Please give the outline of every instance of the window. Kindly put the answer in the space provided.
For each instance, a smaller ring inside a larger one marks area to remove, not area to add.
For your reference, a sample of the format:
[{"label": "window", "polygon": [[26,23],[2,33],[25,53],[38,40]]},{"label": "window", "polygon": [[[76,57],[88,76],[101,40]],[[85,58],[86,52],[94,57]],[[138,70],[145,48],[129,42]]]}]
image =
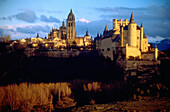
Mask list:
[{"label": "window", "polygon": [[136,38],[139,39],[139,37]]},{"label": "window", "polygon": [[104,51],[104,49],[101,50]]},{"label": "window", "polygon": [[110,51],[110,48],[107,48],[108,51]]}]

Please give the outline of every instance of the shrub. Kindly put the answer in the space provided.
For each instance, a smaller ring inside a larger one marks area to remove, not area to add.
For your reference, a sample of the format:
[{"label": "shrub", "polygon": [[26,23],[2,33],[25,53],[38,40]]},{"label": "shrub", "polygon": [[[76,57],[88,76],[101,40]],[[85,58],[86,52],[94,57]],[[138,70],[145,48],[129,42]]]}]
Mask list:
[{"label": "shrub", "polygon": [[[53,108],[52,103],[54,102],[53,99],[53,95],[54,95],[58,96],[58,100],[61,100],[61,98],[66,96],[70,96],[71,94],[71,90],[69,87],[69,83],[59,83],[53,84],[55,83],[44,84],[46,83],[34,84],[22,83],[18,85],[16,84],[9,85],[2,87],[0,87],[0,111],[4,111],[1,109],[7,109],[4,107],[9,106],[8,109],[14,110],[17,111],[33,110],[34,109],[33,107],[42,105],[50,105],[50,109],[51,108]],[[62,96],[61,95],[62,93]]]}]

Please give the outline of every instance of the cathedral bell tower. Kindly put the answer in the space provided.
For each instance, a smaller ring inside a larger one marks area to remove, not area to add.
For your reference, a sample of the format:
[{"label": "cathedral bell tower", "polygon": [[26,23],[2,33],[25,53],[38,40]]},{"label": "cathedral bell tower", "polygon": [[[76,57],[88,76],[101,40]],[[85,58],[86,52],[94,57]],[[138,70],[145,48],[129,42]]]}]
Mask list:
[{"label": "cathedral bell tower", "polygon": [[75,17],[73,13],[72,14],[72,9],[71,9],[67,19],[67,27],[66,25],[67,33],[67,39],[74,39],[76,37],[75,26]]}]

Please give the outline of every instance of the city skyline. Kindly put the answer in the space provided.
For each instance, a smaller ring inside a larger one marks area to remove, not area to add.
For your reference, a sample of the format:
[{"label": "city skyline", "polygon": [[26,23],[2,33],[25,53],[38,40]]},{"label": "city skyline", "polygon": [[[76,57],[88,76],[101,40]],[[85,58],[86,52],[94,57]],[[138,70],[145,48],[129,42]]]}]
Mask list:
[{"label": "city skyline", "polygon": [[63,20],[65,21],[71,8],[75,14],[76,28],[77,36],[84,36],[87,29],[88,29],[90,35],[94,38],[98,33],[102,33],[104,29],[105,25],[107,25],[108,29],[112,29],[113,25],[112,24],[112,19],[130,19],[130,15],[133,11],[134,15],[135,21],[139,26],[142,21],[144,28],[144,33],[148,36],[149,42],[153,42],[160,41],[164,39],[169,39],[170,35],[169,31],[170,27],[169,5],[170,1],[164,0],[134,1],[132,0],[127,2],[126,0],[118,2],[109,0],[107,1],[95,1],[97,0],[89,1],[82,1],[76,0],[72,1],[68,0],[64,1],[51,1],[53,0],[48,1],[42,0],[44,1],[35,0],[37,1],[22,1],[18,0],[14,2],[10,0],[0,0],[1,4],[0,21],[0,35],[10,35],[12,39],[19,39],[24,38],[35,37],[38,32],[42,38],[46,37],[53,27],[58,28],[61,26]]}]

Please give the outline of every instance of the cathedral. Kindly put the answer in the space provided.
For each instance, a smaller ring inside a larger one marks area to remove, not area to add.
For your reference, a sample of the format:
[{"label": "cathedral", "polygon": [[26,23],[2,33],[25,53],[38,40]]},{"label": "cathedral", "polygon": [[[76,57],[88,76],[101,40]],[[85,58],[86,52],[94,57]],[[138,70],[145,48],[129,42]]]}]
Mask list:
[{"label": "cathedral", "polygon": [[122,19],[118,20],[117,19],[113,19],[113,29],[109,30],[108,31],[107,25],[105,28],[103,32],[103,35],[97,35],[96,39],[95,37],[96,44],[96,48],[105,58],[109,58],[112,60],[113,60],[118,57],[127,60],[131,59],[150,60],[157,60],[158,55],[158,51],[157,47],[153,48],[152,49],[150,44],[148,44],[148,39],[143,32],[143,27],[142,22],[140,26],[138,26],[135,22],[135,20],[132,13],[129,22],[126,18],[123,22]]},{"label": "cathedral", "polygon": [[79,47],[87,46],[91,45],[92,40],[91,37],[91,35],[90,37],[87,30],[86,33],[84,37],[77,37],[77,35],[75,29],[75,17],[72,11],[72,9],[71,9],[69,14],[68,15],[66,22],[66,27],[64,22],[63,20],[62,25],[59,29],[55,28],[52,28],[52,30],[48,35],[48,40],[50,40],[54,42],[55,44],[56,42],[54,41],[59,41],[65,43],[66,46],[70,46],[75,45]]}]

